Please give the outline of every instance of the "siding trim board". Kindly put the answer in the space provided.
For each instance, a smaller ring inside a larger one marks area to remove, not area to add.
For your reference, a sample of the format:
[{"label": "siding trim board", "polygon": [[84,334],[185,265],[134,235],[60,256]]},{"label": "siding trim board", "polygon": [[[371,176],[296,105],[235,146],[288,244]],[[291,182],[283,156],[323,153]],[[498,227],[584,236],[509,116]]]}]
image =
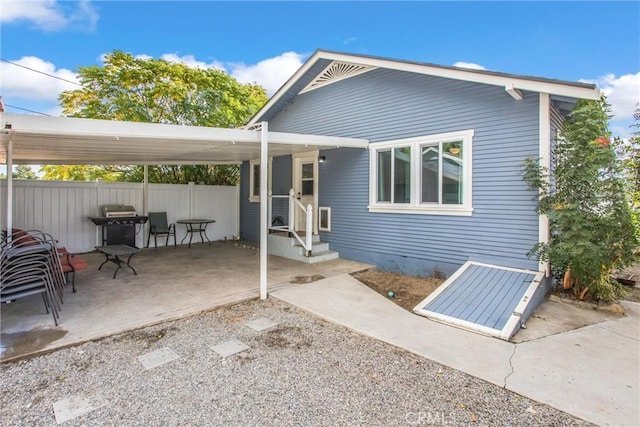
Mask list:
[{"label": "siding trim board", "polygon": [[538,305],[537,293],[546,293],[546,288],[542,285],[545,273],[468,261],[431,294],[414,308],[415,313],[437,321],[486,335],[508,340],[519,330],[533,311],[531,305]]},{"label": "siding trim board", "polygon": [[[550,97],[548,93],[540,93],[539,112],[539,149],[540,163],[547,171],[551,171],[551,110]],[[549,243],[550,225],[548,215],[539,215],[539,243]],[[539,271],[545,271],[550,276],[550,262],[539,261]],[[548,184],[550,181],[549,175],[546,179]]]}]

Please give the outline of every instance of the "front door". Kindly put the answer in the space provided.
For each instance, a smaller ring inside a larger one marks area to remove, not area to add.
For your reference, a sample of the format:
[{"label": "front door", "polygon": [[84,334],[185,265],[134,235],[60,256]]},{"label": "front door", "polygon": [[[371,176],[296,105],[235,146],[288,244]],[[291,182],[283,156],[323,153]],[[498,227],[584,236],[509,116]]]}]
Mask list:
[{"label": "front door", "polygon": [[[300,203],[306,207],[311,204],[313,215],[313,233],[317,234],[317,204],[318,182],[318,151],[313,152],[296,154],[293,155],[293,188],[296,196]],[[298,232],[306,232],[306,217],[301,209],[296,208],[296,217],[295,230]]]}]

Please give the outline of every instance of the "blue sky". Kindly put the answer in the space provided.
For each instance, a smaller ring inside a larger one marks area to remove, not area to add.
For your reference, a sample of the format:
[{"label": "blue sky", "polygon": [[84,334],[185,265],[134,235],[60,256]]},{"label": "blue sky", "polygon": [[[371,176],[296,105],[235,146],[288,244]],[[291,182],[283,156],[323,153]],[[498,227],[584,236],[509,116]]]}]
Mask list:
[{"label": "blue sky", "polygon": [[57,96],[62,90],[76,88],[72,84],[5,62],[11,62],[75,82],[77,67],[100,64],[102,55],[117,49],[139,55],[184,62],[193,65],[222,68],[242,82],[256,81],[272,94],[317,48],[447,65],[461,65],[504,72],[568,80],[595,82],[607,94],[615,115],[611,125],[614,134],[625,137],[629,135],[634,105],[640,101],[640,2],[328,2],[106,1],[0,0],[0,58],[0,92],[9,113],[25,113],[21,108],[58,116]]}]

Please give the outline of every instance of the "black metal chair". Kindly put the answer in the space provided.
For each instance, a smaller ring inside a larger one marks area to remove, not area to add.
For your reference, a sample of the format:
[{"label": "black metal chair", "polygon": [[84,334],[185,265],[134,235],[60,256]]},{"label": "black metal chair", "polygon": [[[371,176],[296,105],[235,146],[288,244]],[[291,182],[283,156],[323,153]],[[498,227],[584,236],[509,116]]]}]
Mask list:
[{"label": "black metal chair", "polygon": [[20,235],[15,234],[10,238],[5,238],[0,244],[0,303],[10,303],[21,298],[38,294],[42,295],[47,313],[51,310],[55,324],[58,325],[58,321],[64,281],[54,240],[45,233],[34,231]]},{"label": "black metal chair", "polygon": [[175,225],[174,223],[169,224],[167,218],[167,212],[151,212],[148,214],[149,220],[149,232],[146,247],[149,247],[150,239],[153,234],[155,246],[157,248],[157,235],[165,236],[165,246],[168,246],[170,236],[173,236],[175,248],[177,246],[176,242]]}]

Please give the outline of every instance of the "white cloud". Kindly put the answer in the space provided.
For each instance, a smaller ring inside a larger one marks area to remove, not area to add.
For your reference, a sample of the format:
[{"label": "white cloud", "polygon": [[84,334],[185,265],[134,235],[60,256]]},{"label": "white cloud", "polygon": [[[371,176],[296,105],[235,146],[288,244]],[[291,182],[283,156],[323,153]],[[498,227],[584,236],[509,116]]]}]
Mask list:
[{"label": "white cloud", "polygon": [[[224,63],[219,61],[205,62],[197,59],[192,55],[179,55],[175,53],[166,53],[161,55],[161,58],[170,62],[182,63],[192,68],[207,69],[213,68],[227,72],[241,83],[256,83],[262,86],[270,96],[286,82],[301,66],[306,55],[290,51],[275,57],[265,59],[255,64],[249,65],[242,63]],[[152,59],[152,56],[145,54],[137,54],[134,58],[141,59]],[[103,62],[106,54],[102,54],[99,59]]]},{"label": "white cloud", "polygon": [[465,68],[477,70],[485,70],[487,69],[483,66],[479,64],[461,61],[460,61],[453,63],[453,66],[463,68]]},{"label": "white cloud", "polygon": [[263,60],[254,65],[234,64],[230,65],[232,76],[242,83],[257,83],[266,89],[269,96],[273,95],[301,66],[305,55],[290,51],[274,57]]},{"label": "white cloud", "polygon": [[343,42],[344,45],[349,45],[359,40],[358,39],[358,38],[353,36],[351,37],[346,38]]},{"label": "white cloud", "polygon": [[214,69],[224,70],[224,66],[219,62],[215,61],[211,63],[207,63],[202,61],[197,61],[193,55],[187,55],[179,56],[174,53],[166,53],[161,56],[161,58],[169,62],[180,63],[184,64],[190,68],[203,69],[215,68]]},{"label": "white cloud", "polygon": [[79,82],[77,75],[72,71],[62,68],[56,69],[54,64],[32,56],[26,56],[11,62],[30,68],[28,69],[5,62],[0,62],[0,90],[6,103],[11,103],[11,98],[16,98],[27,99],[37,101],[46,101],[57,102],[57,98],[60,93],[65,90],[69,90],[78,89],[78,86],[69,82],[50,77],[52,75],[73,82]]},{"label": "white cloud", "polygon": [[[61,113],[57,98],[62,91],[80,88],[72,83],[53,78],[48,75],[79,83],[78,75],[68,69],[56,68],[55,64],[34,56],[26,56],[11,62],[30,68],[28,69],[5,62],[0,62],[0,93],[3,97],[5,104],[11,104],[26,108],[31,108],[57,116]],[[286,52],[281,55],[263,60],[253,65],[237,64],[225,64],[217,61],[207,62],[198,60],[192,55],[186,55],[180,56],[174,53],[163,54],[161,57],[167,61],[183,63],[194,68],[212,68],[224,70],[242,83],[257,83],[266,89],[268,94],[272,95],[302,64],[302,60],[305,55],[292,52]],[[148,59],[153,58],[145,54],[139,54],[135,58]],[[50,108],[42,106],[50,104]],[[103,60],[104,54],[99,57]],[[38,107],[31,106],[36,103]]]},{"label": "white cloud", "polygon": [[67,2],[63,4],[55,0],[1,0],[0,17],[0,22],[5,23],[11,23],[23,21],[27,21],[31,22],[38,28],[48,31],[54,31],[59,30],[73,24],[77,24],[86,25],[89,30],[94,30],[98,19],[98,13],[89,1],[85,0],[78,2]]},{"label": "white cloud", "polygon": [[632,119],[637,103],[640,103],[640,72],[633,74],[626,74],[618,77],[610,73],[593,80],[581,80],[582,82],[595,83],[603,92],[606,96],[612,110],[611,113],[616,120],[625,120]]}]

